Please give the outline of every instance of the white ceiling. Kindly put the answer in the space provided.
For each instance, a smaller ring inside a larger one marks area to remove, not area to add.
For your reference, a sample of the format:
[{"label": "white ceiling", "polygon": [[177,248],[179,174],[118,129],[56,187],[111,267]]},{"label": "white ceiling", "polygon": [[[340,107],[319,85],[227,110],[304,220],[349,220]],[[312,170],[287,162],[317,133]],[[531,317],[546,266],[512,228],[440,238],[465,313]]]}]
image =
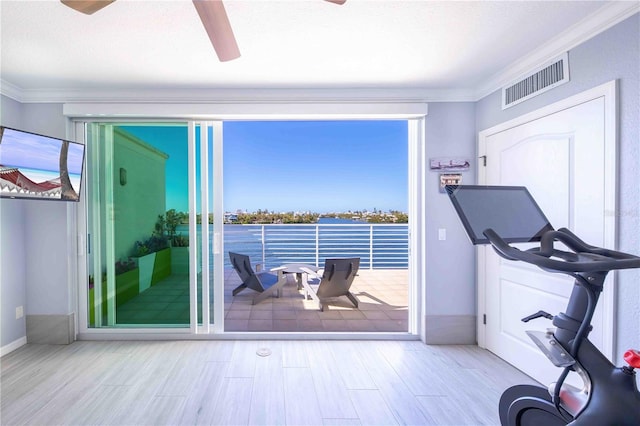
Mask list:
[{"label": "white ceiling", "polygon": [[493,1],[461,2],[454,1],[348,0],[342,7],[322,0],[254,1],[225,0],[225,4],[242,56],[237,60],[224,63],[219,62],[190,0],[154,1],[119,0],[93,15],[83,15],[54,0],[40,1],[2,1],[1,5],[1,76],[3,93],[30,100],[65,93],[87,98],[134,91],[175,93],[181,91],[232,89],[418,90],[433,97],[474,98],[505,78],[507,70],[529,67],[555,50],[567,49],[615,21],[622,11],[637,8],[638,2],[568,1]]}]

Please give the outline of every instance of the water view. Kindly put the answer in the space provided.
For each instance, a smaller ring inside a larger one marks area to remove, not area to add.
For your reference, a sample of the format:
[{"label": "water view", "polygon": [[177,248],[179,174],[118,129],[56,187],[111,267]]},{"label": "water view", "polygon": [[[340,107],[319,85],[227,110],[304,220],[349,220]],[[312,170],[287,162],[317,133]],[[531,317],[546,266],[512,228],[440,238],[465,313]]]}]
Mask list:
[{"label": "water view", "polygon": [[[275,267],[288,263],[305,263],[321,266],[326,258],[345,257],[359,257],[361,261],[361,268],[377,269],[400,268],[408,268],[408,224],[377,224],[345,219],[321,218],[317,224],[254,224],[250,225],[224,224],[224,261],[227,268],[231,267],[227,253],[230,251],[249,255],[252,261],[262,263],[269,268]],[[180,225],[177,229],[178,233],[186,235],[188,231],[187,225]],[[209,225],[209,238],[213,242],[213,225]]]},{"label": "water view", "polygon": [[[113,167],[100,183],[114,182],[95,193],[92,232],[100,235],[110,256],[92,256],[89,266],[88,323],[94,327],[129,326],[184,327],[194,321],[191,279],[195,278],[197,321],[211,321],[216,316],[213,297],[222,286],[224,297],[224,331],[373,331],[408,331],[408,226],[407,205],[408,126],[406,121],[264,122],[224,122],[224,140],[213,140],[213,127],[207,127],[209,159],[201,157],[200,132],[195,135],[196,158],[189,157],[190,145],[186,125],[175,123],[113,126],[112,143],[89,143],[98,153],[88,158],[111,158]],[[320,278],[290,270],[271,273],[263,287],[243,282],[240,274],[234,272],[229,259],[230,250],[247,256],[255,270],[260,263],[266,270],[294,263],[324,269],[326,259],[347,258],[351,279],[348,288],[335,296],[313,288],[322,284]],[[213,200],[224,208],[223,253],[224,270],[209,275],[209,284],[203,288],[203,271],[213,267],[213,255],[204,260],[187,247],[201,244],[201,232],[209,232],[209,242],[213,242]],[[197,215],[202,209],[201,191],[205,177],[199,172],[208,163],[209,217]],[[197,232],[190,235],[188,224],[190,214],[196,216]],[[190,258],[200,263],[195,277],[190,276]],[[214,147],[223,148],[223,158],[212,158]],[[215,175],[220,181],[214,180],[214,169],[223,163],[223,173]],[[187,181],[191,170],[196,169],[195,183]],[[195,207],[189,204],[190,191],[195,195]],[[203,296],[205,287],[209,289],[209,300]],[[273,298],[272,287],[281,295]],[[104,134],[94,129],[92,136]],[[102,171],[96,164],[91,169]]]}]

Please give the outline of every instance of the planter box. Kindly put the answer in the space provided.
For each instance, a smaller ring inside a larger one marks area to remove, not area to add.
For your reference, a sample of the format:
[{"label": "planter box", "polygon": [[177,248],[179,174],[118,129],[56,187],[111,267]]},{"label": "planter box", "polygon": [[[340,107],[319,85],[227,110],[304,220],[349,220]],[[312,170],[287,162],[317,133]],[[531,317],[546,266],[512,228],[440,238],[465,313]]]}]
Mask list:
[{"label": "planter box", "polygon": [[172,274],[172,252],[170,248],[166,248],[157,252],[156,253],[151,282],[151,286],[159,282],[168,277]]},{"label": "planter box", "polygon": [[172,273],[178,275],[189,275],[189,247],[171,247],[171,265]]},{"label": "planter box", "polygon": [[[189,247],[171,247],[171,262],[172,274],[183,275],[189,275]],[[200,257],[198,257],[197,273],[201,273],[201,266],[202,262]]]},{"label": "planter box", "polygon": [[139,271],[139,293],[141,293],[149,288],[150,286],[155,284],[171,275],[172,271],[171,264],[171,248],[167,248],[162,250],[137,258],[137,262]]},{"label": "planter box", "polygon": [[[120,306],[130,300],[138,294],[139,282],[139,272],[137,268],[116,276],[116,307]],[[91,288],[88,295],[89,301],[89,326],[95,326],[95,289]],[[103,300],[101,305],[102,315],[104,319],[107,315],[107,301],[105,297],[107,293],[107,285],[106,281],[101,281]]]},{"label": "planter box", "polygon": [[150,287],[153,275],[153,271],[155,262],[156,252],[137,258],[137,261],[139,273],[139,287],[138,292],[141,293],[146,290]]},{"label": "planter box", "polygon": [[116,306],[120,306],[133,298],[138,294],[139,282],[139,272],[137,268],[116,276]]},{"label": "planter box", "polygon": [[[95,289],[90,287],[88,296],[89,302],[89,326],[94,328],[95,324]],[[107,305],[106,300],[103,299],[101,306],[102,308],[102,317],[105,318],[107,314]],[[106,294],[106,282],[102,281],[102,294]]]}]

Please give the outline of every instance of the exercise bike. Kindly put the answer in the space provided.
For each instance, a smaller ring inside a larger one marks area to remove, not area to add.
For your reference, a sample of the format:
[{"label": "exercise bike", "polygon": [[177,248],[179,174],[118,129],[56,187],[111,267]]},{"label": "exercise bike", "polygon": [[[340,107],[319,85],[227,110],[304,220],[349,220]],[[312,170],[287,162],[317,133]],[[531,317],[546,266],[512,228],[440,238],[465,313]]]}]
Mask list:
[{"label": "exercise bike", "polygon": [[[517,385],[509,388],[502,394],[499,404],[499,415],[502,426],[609,425],[640,425],[640,397],[634,368],[640,368],[640,351],[634,350],[625,351],[624,358],[628,365],[618,369],[589,341],[588,335],[592,328],[590,324],[608,272],[614,270],[640,268],[640,257],[587,244],[566,228],[554,230],[542,211],[525,187],[460,185],[445,188],[473,244],[491,244],[499,256],[505,259],[530,263],[548,272],[567,274],[576,280],[565,312],[554,316],[541,310],[521,320],[525,322],[538,318],[550,319],[555,327],[546,332],[526,331],[530,338],[554,365],[563,369],[558,380],[547,388],[531,385]],[[583,382],[582,389],[564,382],[570,371],[576,372]],[[537,242],[537,247],[522,251],[509,244],[520,242]]]}]

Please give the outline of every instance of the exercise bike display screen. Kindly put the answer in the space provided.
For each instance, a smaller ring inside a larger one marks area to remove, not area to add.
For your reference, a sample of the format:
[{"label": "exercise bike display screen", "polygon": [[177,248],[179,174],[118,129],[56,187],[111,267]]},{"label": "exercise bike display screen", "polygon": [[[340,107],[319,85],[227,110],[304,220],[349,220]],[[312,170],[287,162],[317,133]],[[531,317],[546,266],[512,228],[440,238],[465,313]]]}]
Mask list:
[{"label": "exercise bike display screen", "polygon": [[508,186],[499,186],[451,185],[446,187],[447,192],[456,210],[471,241],[474,245],[490,243],[483,233],[487,229],[492,229],[508,243],[540,241],[542,235],[553,228],[546,217],[529,192],[526,187]]}]

